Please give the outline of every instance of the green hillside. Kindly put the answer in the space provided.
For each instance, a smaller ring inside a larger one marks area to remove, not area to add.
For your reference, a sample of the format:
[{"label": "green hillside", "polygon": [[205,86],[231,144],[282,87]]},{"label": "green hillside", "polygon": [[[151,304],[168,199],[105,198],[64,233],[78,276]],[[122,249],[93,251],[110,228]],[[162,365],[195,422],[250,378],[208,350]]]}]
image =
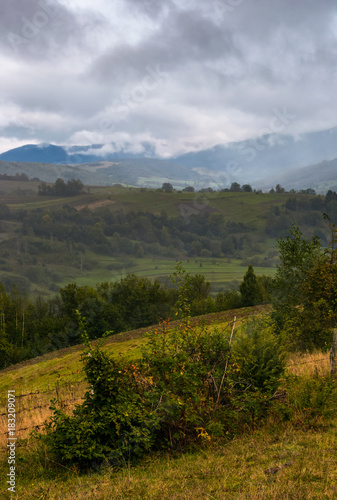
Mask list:
[{"label": "green hillside", "polygon": [[139,186],[146,186],[156,188],[160,187],[163,182],[172,182],[176,188],[182,188],[190,184],[204,185],[207,181],[208,177],[198,173],[192,169],[174,162],[165,160],[148,158],[142,158],[111,160],[105,160],[93,162],[88,159],[89,163],[85,163],[86,159],[83,155],[83,163],[79,164],[74,164],[70,162],[66,164],[31,162],[5,161],[0,159],[0,174],[20,174],[23,172],[30,178],[38,178],[46,182],[55,182],[57,178],[62,178],[68,180],[73,178],[80,179],[83,183],[102,186],[120,183],[124,185]]},{"label": "green hillside", "polygon": [[[329,357],[337,306],[330,300],[336,289],[336,255],[334,230],[329,251],[325,252],[317,238],[306,239],[297,227],[279,243],[280,263],[271,296],[273,306],[242,307],[245,301],[253,301],[268,282],[265,277],[259,281],[250,265],[240,286],[240,308],[191,318],[191,310],[204,302],[218,304],[218,296],[210,302],[204,278],[187,273],[178,262],[173,273],[179,289],[162,289],[158,283],[131,276],[115,284],[101,283],[94,288],[70,284],[61,290],[61,316],[55,315],[57,302],[24,304],[18,291],[1,292],[1,355],[6,350],[7,326],[18,324],[15,332],[24,343],[29,316],[40,315],[34,326],[44,332],[41,337],[33,330],[36,342],[53,337],[44,335],[61,321],[55,340],[76,344],[9,367],[0,371],[1,403],[0,427],[12,426],[15,403],[15,460],[16,496],[4,487],[1,491],[4,498],[28,499],[38,497],[56,499],[89,498],[152,499],[225,498],[274,499],[335,498],[337,455],[335,445],[337,388]],[[160,296],[166,304],[171,297],[178,314],[155,325],[149,315]],[[111,335],[112,320],[121,319],[123,313],[129,321],[148,321],[146,328]],[[7,451],[7,433],[5,429],[0,444],[4,452],[0,467],[4,478],[8,472],[8,456],[14,456],[13,447]],[[235,292],[221,297],[233,300],[238,297]],[[105,336],[96,342],[96,330]],[[78,328],[76,339],[71,328]],[[42,322],[46,303],[48,311]],[[330,231],[336,227],[330,222]]]},{"label": "green hillside", "polygon": [[39,182],[7,181],[2,179],[0,205],[0,279],[8,284],[17,281],[32,295],[49,295],[68,282],[74,281],[84,284],[95,284],[103,279],[117,280],[129,273],[161,279],[169,274],[176,260],[183,260],[190,273],[202,272],[211,283],[214,291],[235,287],[240,282],[248,264],[253,264],[257,274],[272,274],[277,262],[276,238],[284,235],[293,222],[299,223],[306,235],[316,232],[324,242],[328,233],[322,221],[322,211],[329,211],[334,216],[336,209],[327,203],[324,196],[280,192],[272,194],[250,192],[210,191],[193,193],[175,191],[171,193],[144,188],[102,187],[87,186],[82,194],[73,197],[41,196],[37,193]]}]

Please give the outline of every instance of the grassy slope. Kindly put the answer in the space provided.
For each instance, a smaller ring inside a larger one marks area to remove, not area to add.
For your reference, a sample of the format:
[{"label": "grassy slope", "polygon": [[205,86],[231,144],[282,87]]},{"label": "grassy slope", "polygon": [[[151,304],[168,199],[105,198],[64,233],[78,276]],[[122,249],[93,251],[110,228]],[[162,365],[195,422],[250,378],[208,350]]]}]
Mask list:
[{"label": "grassy slope", "polygon": [[[273,423],[260,427],[257,421],[255,432],[251,429],[230,441],[217,439],[208,444],[201,443],[197,450],[175,455],[164,452],[147,457],[136,467],[115,471],[108,467],[99,472],[87,474],[81,474],[48,461],[48,454],[43,459],[37,454],[35,441],[31,438],[17,445],[17,484],[18,496],[10,496],[5,490],[5,479],[1,481],[0,490],[3,498],[19,498],[25,500],[34,498],[59,499],[142,499],[146,500],[199,499],[253,500],[258,499],[308,499],[337,498],[337,453],[335,435],[337,418],[330,425],[313,430],[300,426]],[[16,395],[39,390],[39,394],[33,394],[24,398],[17,398],[17,428],[26,426],[31,429],[50,414],[42,406],[57,392],[65,410],[71,411],[75,402],[79,402],[85,388],[80,360],[80,345],[25,362],[0,372],[1,395],[5,395],[9,388],[17,390]],[[105,347],[116,355],[123,353],[134,359],[140,355],[140,346],[146,339],[142,336],[147,329],[123,333],[104,340]],[[323,374],[327,372],[329,366],[328,355],[316,354],[309,359],[293,357],[288,369],[304,376],[312,376],[318,366]],[[207,322],[224,326],[230,324],[235,314],[243,322],[249,315],[267,311],[269,307],[258,307],[205,316]],[[281,466],[286,463],[290,464],[274,475],[268,472],[270,468]],[[3,461],[0,466],[2,479],[6,476],[8,465]],[[2,398],[1,413],[4,409],[4,398]],[[1,427],[5,428],[4,418]],[[51,466],[46,469],[46,462]]]},{"label": "grassy slope", "polygon": [[[0,371],[0,420],[1,428],[5,428],[6,422],[4,413],[6,404],[7,391],[14,389],[17,398],[17,433],[19,438],[25,438],[35,426],[40,426],[51,414],[49,403],[52,398],[56,397],[71,410],[75,404],[80,403],[86,388],[85,378],[81,361],[82,346],[78,345],[49,353],[34,359],[29,360]],[[122,355],[131,360],[141,357],[141,348],[147,341],[145,333],[158,327],[154,326],[111,336],[97,342],[102,342],[105,349],[114,356]],[[220,327],[224,328],[229,326],[233,320],[235,314],[237,318],[237,327],[250,315],[269,310],[269,306],[257,306],[253,308],[247,308],[202,316],[192,321],[203,321],[209,324],[216,324]],[[0,433],[0,446],[4,443],[5,435]],[[174,322],[170,324],[173,326],[178,322]]]},{"label": "grassy slope", "polygon": [[[264,194],[227,192],[201,193],[188,193],[180,192],[166,193],[161,191],[148,189],[144,190],[136,188],[100,187],[90,187],[89,191],[75,197],[42,197],[37,195],[37,183],[26,183],[10,181],[2,181],[2,187],[5,186],[5,192],[0,201],[15,210],[23,208],[28,209],[61,207],[65,204],[72,206],[78,206],[106,200],[115,201],[111,208],[139,211],[148,211],[158,214],[164,211],[170,216],[181,215],[182,205],[187,205],[197,214],[209,209],[223,213],[226,221],[244,222],[248,225],[255,227],[259,220],[271,206],[284,203],[289,196],[285,194]],[[27,188],[34,190],[36,194],[24,195],[17,195],[16,190]]]},{"label": "grassy slope", "polygon": [[[84,380],[84,374],[81,368],[80,357],[82,350],[82,345],[77,345],[48,353],[33,359],[28,360],[0,371],[0,393],[5,393],[8,389],[12,389],[15,383],[16,395],[39,390],[40,394],[49,391],[51,386],[58,382],[59,387]],[[117,334],[94,342],[94,346],[98,342],[102,343],[104,348],[114,356],[123,355],[130,359],[138,359],[141,355],[140,346],[146,342],[145,334],[158,327],[154,326]],[[271,310],[269,305],[254,306],[235,310],[209,314],[191,319],[195,322],[203,321],[207,324],[224,326],[230,324],[235,316],[237,317],[237,325],[253,314],[257,314]],[[171,322],[171,327],[175,326],[179,322]],[[52,387],[50,395],[54,392],[54,387]],[[77,370],[81,371],[77,377]]]}]

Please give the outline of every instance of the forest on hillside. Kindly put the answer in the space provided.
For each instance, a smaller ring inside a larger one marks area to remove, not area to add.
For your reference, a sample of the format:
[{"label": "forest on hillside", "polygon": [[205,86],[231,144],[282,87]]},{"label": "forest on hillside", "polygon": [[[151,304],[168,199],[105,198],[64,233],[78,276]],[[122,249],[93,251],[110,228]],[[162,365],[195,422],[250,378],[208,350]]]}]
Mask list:
[{"label": "forest on hillside", "polygon": [[[85,322],[86,334],[90,340],[117,333],[156,324],[164,319],[174,319],[179,313],[179,285],[172,274],[167,284],[131,274],[115,282],[105,281],[93,286],[70,283],[64,287],[51,299],[38,298],[33,300],[14,283],[7,293],[4,283],[0,283],[0,368],[51,351],[81,343],[82,317]],[[286,343],[302,350],[325,346],[332,326],[336,323],[336,294],[337,272],[336,249],[336,227],[325,213],[324,218],[329,224],[331,242],[325,247],[317,235],[306,239],[298,226],[293,225],[286,236],[278,240],[280,262],[274,277],[256,276],[250,263],[238,289],[210,295],[211,285],[201,273],[188,277],[187,295],[190,315],[194,316],[269,303],[274,307],[274,327]]]},{"label": "forest on hillside", "polygon": [[[314,234],[320,237],[323,244],[327,244],[329,232],[322,222],[322,212],[328,212],[332,221],[337,220],[337,193],[330,191],[324,196],[308,194],[284,194],[283,203],[264,202],[264,194],[244,193],[258,201],[261,213],[253,223],[227,214],[227,208],[213,208],[211,204],[201,211],[189,208],[190,212],[186,214],[189,205],[177,204],[182,215],[170,215],[164,210],[156,211],[127,209],[112,205],[99,206],[93,210],[86,206],[78,208],[71,203],[64,203],[54,208],[31,208],[22,204],[14,207],[0,202],[0,233],[4,235],[0,242],[0,279],[8,291],[14,282],[22,289],[29,292],[32,282],[56,292],[62,276],[56,267],[65,262],[76,270],[88,271],[98,266],[94,255],[111,257],[110,270],[117,270],[120,266],[132,268],[132,259],[146,257],[165,258],[182,260],[192,258],[241,259],[243,266],[252,265],[273,268],[277,262],[277,253],[266,242],[284,236],[293,223],[299,224],[306,236]],[[78,183],[64,183],[60,186],[54,185],[49,191],[43,183],[40,192],[45,195],[60,188],[64,194],[70,189],[81,190],[83,186]],[[138,192],[137,197],[146,199],[147,193]],[[196,201],[201,194],[195,193]],[[69,196],[70,201],[77,196]],[[171,193],[172,199],[177,194]]]}]

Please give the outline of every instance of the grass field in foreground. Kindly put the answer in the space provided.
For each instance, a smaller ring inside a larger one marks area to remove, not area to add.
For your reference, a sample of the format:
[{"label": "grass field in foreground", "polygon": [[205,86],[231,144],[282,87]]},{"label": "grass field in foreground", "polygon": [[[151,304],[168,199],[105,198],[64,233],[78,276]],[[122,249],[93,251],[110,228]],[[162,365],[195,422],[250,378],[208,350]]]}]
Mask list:
[{"label": "grass field in foreground", "polygon": [[[209,444],[201,443],[197,448],[183,454],[170,453],[166,450],[146,456],[137,466],[131,468],[127,462],[122,470],[115,470],[110,466],[85,474],[73,468],[54,463],[46,450],[38,452],[36,440],[31,437],[17,442],[16,455],[17,494],[10,494],[6,489],[6,475],[8,471],[5,448],[0,463],[0,498],[26,500],[35,499],[58,500],[90,499],[103,500],[188,500],[192,499],[233,500],[272,500],[335,499],[337,495],[337,473],[336,418],[312,428],[302,425],[299,417],[297,425],[278,422],[270,417],[262,426],[257,420],[255,428],[245,429],[232,440],[214,439]],[[3,413],[6,392],[8,388],[16,389],[16,394],[34,393],[17,400],[17,426],[28,427],[27,433],[51,414],[47,403],[52,396],[58,396],[65,411],[70,412],[76,402],[80,402],[86,387],[80,361],[81,346],[75,346],[28,361],[0,372],[0,385]],[[288,363],[288,372],[307,378],[325,375],[329,372],[329,353],[314,353],[310,355],[293,355]],[[147,340],[142,336],[147,329],[124,333],[104,339],[105,348],[112,351],[116,357],[121,352],[134,359],[140,355],[140,346]],[[211,325],[230,326],[235,314],[243,323],[250,314],[268,312],[268,305],[209,315],[205,318]],[[1,423],[1,429],[7,428],[4,417]]]},{"label": "grass field in foreground", "polygon": [[[0,484],[1,498],[27,500],[33,499],[68,500],[82,499],[109,500],[195,500],[274,500],[335,499],[337,495],[337,455],[336,436],[337,418],[313,429],[286,423],[278,423],[270,419],[262,425],[256,422],[256,428],[246,429],[232,440],[214,439],[209,444],[201,443],[197,449],[181,454],[164,451],[148,455],[135,468],[126,463],[121,471],[108,466],[86,474],[50,461],[47,451],[38,453],[36,440],[30,438],[17,444],[17,495],[10,495],[6,490],[4,478]],[[328,354],[316,354],[292,358],[289,370],[298,373],[298,366],[307,366],[305,374],[300,370],[301,376],[310,377],[319,369],[322,376],[328,373],[329,367]],[[3,460],[0,464],[1,478],[6,477],[7,463]]]},{"label": "grass field in foreground", "polygon": [[[322,433],[312,430],[296,430],[284,424],[276,427],[272,425],[247,433],[228,442],[219,440],[197,451],[174,456],[166,452],[146,457],[137,467],[130,468],[127,463],[122,471],[115,471],[110,467],[88,474],[80,474],[76,471],[60,467],[46,471],[45,464],[34,456],[35,443],[27,442],[21,449],[22,461],[17,470],[19,496],[11,496],[3,491],[3,498],[63,500],[192,500],[310,500],[335,499],[337,495],[337,459],[335,430],[336,420],[331,427]],[[281,468],[275,475],[267,471],[277,467]],[[28,463],[27,452],[34,455]],[[290,465],[282,468],[285,463]],[[49,461],[46,455],[45,462]]]}]

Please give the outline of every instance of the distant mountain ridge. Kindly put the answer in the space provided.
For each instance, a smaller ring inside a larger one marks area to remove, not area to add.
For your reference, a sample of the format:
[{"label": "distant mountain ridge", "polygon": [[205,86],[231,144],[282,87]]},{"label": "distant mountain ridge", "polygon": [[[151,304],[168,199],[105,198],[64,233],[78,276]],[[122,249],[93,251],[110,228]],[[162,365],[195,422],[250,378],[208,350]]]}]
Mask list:
[{"label": "distant mountain ridge", "polygon": [[192,168],[201,168],[231,174],[236,177],[238,182],[249,182],[254,183],[259,179],[273,176],[275,171],[279,174],[285,174],[293,170],[326,160],[331,160],[337,157],[337,127],[324,131],[305,134],[298,138],[287,135],[272,134],[245,141],[215,146],[209,149],[176,157],[174,160],[180,164]]},{"label": "distant mountain ridge", "polygon": [[287,174],[273,177],[259,181],[262,189],[269,189],[277,184],[282,185],[286,190],[295,189],[295,190],[300,189],[314,188],[317,193],[325,193],[329,190],[337,191],[337,158],[329,161],[325,160],[319,163],[296,169],[291,172],[291,175]]},{"label": "distant mountain ridge", "polygon": [[[166,159],[161,158],[156,154],[154,146],[149,143],[142,143],[142,152],[138,154],[132,144],[126,144],[122,149],[113,143],[105,145],[99,144],[67,147],[50,144],[30,144],[10,150],[0,155],[0,160],[22,165],[18,173],[24,172],[31,175],[23,169],[24,163],[36,164],[34,168],[25,166],[28,170],[38,172],[34,176],[43,180],[54,181],[57,174],[67,179],[75,176],[84,182],[98,185],[116,183],[154,187],[160,186],[162,182],[170,182],[178,188],[190,184],[198,188],[208,185],[216,189],[230,186],[233,181],[242,184],[250,183],[255,188],[265,187],[281,183],[290,188],[296,185],[299,189],[311,187],[319,189],[336,183],[333,164],[324,168],[324,183],[315,170],[324,162],[330,162],[337,158],[337,127],[328,130],[307,133],[295,138],[289,135],[271,134],[243,141],[216,146],[196,152],[192,152]],[[305,172],[300,170],[309,167]]]},{"label": "distant mountain ridge", "polygon": [[[133,146],[129,145],[117,151],[104,154],[94,154],[95,151],[99,152],[105,146],[102,144],[97,144],[85,146],[75,146],[67,147],[44,143],[39,145],[33,144],[29,144],[16,148],[10,150],[4,153],[0,154],[0,160],[7,161],[36,163],[73,164],[77,164],[90,163],[105,160],[114,160],[146,158],[154,158],[156,157],[150,144],[143,143],[144,150],[143,154],[136,154],[127,150]],[[113,144],[111,144],[111,149],[118,147]]]}]

